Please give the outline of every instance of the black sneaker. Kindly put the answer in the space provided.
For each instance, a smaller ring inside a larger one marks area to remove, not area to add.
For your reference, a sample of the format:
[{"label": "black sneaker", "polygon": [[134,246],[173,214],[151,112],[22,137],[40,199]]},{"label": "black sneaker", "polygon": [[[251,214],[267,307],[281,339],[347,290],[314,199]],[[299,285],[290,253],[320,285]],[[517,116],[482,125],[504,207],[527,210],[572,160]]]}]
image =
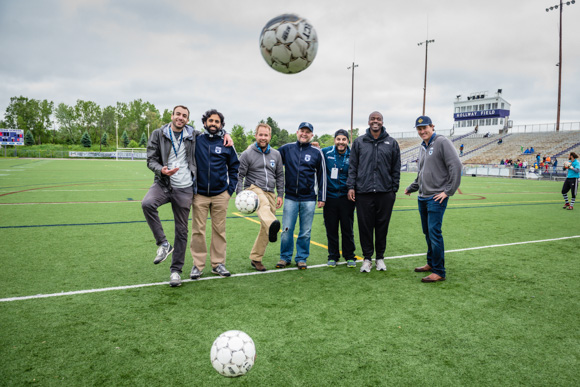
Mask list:
[{"label": "black sneaker", "polygon": [[154,264],[158,264],[162,262],[173,252],[174,248],[168,243],[164,244],[163,244],[158,248],[156,257],[154,260]]},{"label": "black sneaker", "polygon": [[211,273],[219,275],[222,277],[227,277],[231,276],[231,274],[222,263],[213,268]]},{"label": "black sneaker", "polygon": [[190,274],[190,278],[193,280],[199,279],[202,276],[203,272],[199,270],[196,266],[193,266],[193,267]]},{"label": "black sneaker", "polygon": [[269,228],[269,241],[272,242],[276,242],[277,240],[277,236],[280,229],[280,222],[277,220],[275,220],[271,225]]}]

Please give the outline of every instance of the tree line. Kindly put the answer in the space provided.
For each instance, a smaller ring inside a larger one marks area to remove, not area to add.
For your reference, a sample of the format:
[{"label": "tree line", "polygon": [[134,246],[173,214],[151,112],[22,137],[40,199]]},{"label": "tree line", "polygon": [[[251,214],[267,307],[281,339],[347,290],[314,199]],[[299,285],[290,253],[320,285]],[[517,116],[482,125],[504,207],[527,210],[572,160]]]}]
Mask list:
[{"label": "tree line", "polygon": [[[55,144],[80,145],[87,147],[97,144],[104,146],[115,145],[116,127],[120,134],[119,147],[132,147],[146,146],[148,136],[153,130],[171,122],[171,110],[165,108],[162,114],[152,103],[138,99],[128,102],[119,102],[114,106],[101,107],[93,101],[77,100],[73,106],[62,103],[55,105],[53,101],[31,99],[22,96],[11,98],[4,115],[4,120],[0,120],[0,128],[19,129],[25,130],[25,145]],[[254,128],[248,128],[236,123],[229,131],[233,139],[236,150],[240,152],[255,141]],[[273,118],[269,117],[263,121],[272,127],[271,147],[277,148],[287,143],[297,141],[296,133],[281,128]],[[333,135],[325,134],[319,137],[315,135],[313,141],[318,141],[321,147],[333,145]],[[196,127],[192,119],[189,124]]]}]

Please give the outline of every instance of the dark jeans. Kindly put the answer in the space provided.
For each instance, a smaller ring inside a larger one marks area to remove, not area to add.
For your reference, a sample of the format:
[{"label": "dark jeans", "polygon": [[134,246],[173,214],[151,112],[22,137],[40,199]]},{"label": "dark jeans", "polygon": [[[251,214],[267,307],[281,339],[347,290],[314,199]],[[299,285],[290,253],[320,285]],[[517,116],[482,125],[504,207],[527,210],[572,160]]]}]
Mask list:
[{"label": "dark jeans", "polygon": [[428,248],[427,255],[427,264],[432,268],[432,272],[442,277],[446,277],[444,254],[444,242],[442,234],[442,222],[448,201],[447,197],[441,204],[432,198],[423,198],[419,197],[418,202],[418,206],[421,219],[423,233],[424,233]]},{"label": "dark jeans", "polygon": [[173,245],[174,249],[172,256],[172,264],[170,268],[171,272],[176,272],[181,273],[184,262],[185,252],[187,248],[188,230],[188,220],[193,198],[193,187],[181,188],[173,188],[172,191],[166,192],[155,182],[150,188],[142,201],[142,208],[147,222],[156,240],[158,246],[167,241],[158,213],[158,208],[167,203],[171,203],[174,216],[175,230],[175,237]]},{"label": "dark jeans", "polygon": [[340,225],[342,240],[342,255],[347,260],[355,260],[354,252],[355,250],[353,228],[355,203],[347,199],[347,195],[339,198],[329,198],[328,196],[323,209],[323,214],[328,244],[328,259],[336,261],[340,260],[339,241],[339,225]]},{"label": "dark jeans", "polygon": [[374,252],[376,251],[376,259],[383,259],[387,241],[388,229],[393,208],[396,198],[396,192],[388,192],[384,193],[356,193],[356,206],[359,231],[359,238],[364,259],[371,260]]}]

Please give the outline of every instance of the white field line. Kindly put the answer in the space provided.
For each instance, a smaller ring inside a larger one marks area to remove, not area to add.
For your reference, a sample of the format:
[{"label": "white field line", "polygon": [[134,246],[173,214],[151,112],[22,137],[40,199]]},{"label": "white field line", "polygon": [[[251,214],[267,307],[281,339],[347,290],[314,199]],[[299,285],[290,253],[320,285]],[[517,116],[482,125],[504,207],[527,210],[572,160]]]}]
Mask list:
[{"label": "white field line", "polygon": [[[61,296],[67,296],[112,291],[119,290],[123,290],[162,285],[168,285],[170,282],[159,282],[152,283],[113,287],[75,291],[47,294],[41,294],[26,296],[4,298],[0,299],[0,302],[22,301],[32,299],[49,298]],[[451,250],[447,250],[446,253],[452,253],[511,246],[559,241],[577,238],[580,238],[580,235],[572,236],[548,239],[528,241],[482,246]],[[279,269],[262,272],[253,272],[234,274],[230,277],[241,277],[255,275],[261,275],[274,274],[282,272],[299,270],[295,267],[293,268]],[[411,254],[388,257],[384,259],[396,259],[420,256],[424,256],[426,254],[424,253]],[[216,276],[214,277],[208,277],[195,280],[186,279],[181,282],[193,282],[209,280],[223,279],[223,277]],[[326,264],[313,265],[308,267],[309,269],[326,267]],[[345,262],[340,262],[339,265],[345,264]]]}]

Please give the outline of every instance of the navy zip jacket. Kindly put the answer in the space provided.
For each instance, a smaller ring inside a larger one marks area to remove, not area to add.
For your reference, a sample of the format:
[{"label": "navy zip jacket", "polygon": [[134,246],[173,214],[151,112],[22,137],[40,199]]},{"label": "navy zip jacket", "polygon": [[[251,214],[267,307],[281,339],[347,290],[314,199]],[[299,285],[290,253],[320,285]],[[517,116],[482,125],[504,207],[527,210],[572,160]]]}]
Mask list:
[{"label": "navy zip jacket", "polygon": [[313,147],[310,143],[302,144],[298,141],[294,143],[289,143],[282,146],[279,149],[285,168],[285,195],[287,199],[298,201],[317,201],[316,189],[318,191],[318,201],[326,202],[326,184],[327,184],[325,163],[322,151],[318,148]]},{"label": "navy zip jacket", "polygon": [[[348,192],[347,184],[350,152],[350,147],[347,146],[345,153],[341,155],[337,150],[335,146],[330,146],[322,149],[325,159],[328,186],[327,193],[327,197],[332,198],[338,198],[346,196]],[[337,168],[338,172],[337,179],[331,179],[332,168]]]},{"label": "navy zip jacket", "polygon": [[197,193],[206,196],[216,196],[227,190],[230,196],[232,195],[235,190],[238,179],[238,174],[239,162],[234,146],[226,147],[223,143],[223,137],[219,135],[213,135],[205,133],[197,137],[195,153],[197,168]]}]

